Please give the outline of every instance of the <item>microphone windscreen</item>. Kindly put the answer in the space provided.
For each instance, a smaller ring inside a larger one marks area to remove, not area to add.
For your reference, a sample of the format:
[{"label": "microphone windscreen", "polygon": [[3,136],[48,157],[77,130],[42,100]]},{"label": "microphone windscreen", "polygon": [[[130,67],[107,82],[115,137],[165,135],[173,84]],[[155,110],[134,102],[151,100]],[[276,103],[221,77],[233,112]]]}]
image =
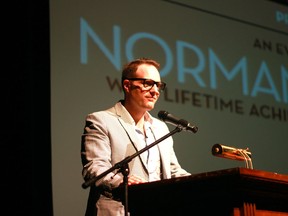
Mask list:
[{"label": "microphone windscreen", "polygon": [[167,118],[168,114],[168,113],[169,112],[165,111],[162,110],[158,112],[158,116],[161,120],[165,120]]}]

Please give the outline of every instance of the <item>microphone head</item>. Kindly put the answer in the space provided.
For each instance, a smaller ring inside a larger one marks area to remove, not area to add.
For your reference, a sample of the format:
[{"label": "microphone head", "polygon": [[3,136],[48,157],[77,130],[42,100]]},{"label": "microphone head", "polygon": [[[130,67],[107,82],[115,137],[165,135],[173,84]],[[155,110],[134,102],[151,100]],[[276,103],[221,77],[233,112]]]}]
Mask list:
[{"label": "microphone head", "polygon": [[161,110],[161,111],[158,112],[158,115],[159,119],[163,120],[164,121],[167,117],[169,113],[166,111]]},{"label": "microphone head", "polygon": [[196,126],[191,126],[189,122],[183,119],[180,119],[172,115],[166,111],[161,110],[161,111],[158,112],[158,115],[159,119],[167,123],[169,123],[178,127],[180,127],[185,130],[188,131],[195,133],[198,131],[198,127]]}]

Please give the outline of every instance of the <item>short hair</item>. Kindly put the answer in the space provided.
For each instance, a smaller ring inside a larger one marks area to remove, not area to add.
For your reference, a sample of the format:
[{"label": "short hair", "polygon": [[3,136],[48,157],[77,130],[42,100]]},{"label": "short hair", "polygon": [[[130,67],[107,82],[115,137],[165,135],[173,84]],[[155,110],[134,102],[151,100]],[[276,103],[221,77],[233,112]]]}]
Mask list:
[{"label": "short hair", "polygon": [[155,66],[159,71],[160,67],[160,64],[156,61],[155,60],[143,57],[132,61],[124,65],[122,72],[121,83],[123,88],[123,81],[128,78],[133,78],[133,76],[137,70],[140,65],[145,64],[151,65]]}]

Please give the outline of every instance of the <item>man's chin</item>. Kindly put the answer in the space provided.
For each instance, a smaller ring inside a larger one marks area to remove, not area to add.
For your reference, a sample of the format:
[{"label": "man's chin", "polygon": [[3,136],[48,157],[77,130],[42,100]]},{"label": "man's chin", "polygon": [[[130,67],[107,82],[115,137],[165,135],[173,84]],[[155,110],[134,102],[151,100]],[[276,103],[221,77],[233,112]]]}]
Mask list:
[{"label": "man's chin", "polygon": [[155,102],[151,102],[147,103],[147,106],[146,106],[149,111],[153,109],[154,109],[155,106]]}]

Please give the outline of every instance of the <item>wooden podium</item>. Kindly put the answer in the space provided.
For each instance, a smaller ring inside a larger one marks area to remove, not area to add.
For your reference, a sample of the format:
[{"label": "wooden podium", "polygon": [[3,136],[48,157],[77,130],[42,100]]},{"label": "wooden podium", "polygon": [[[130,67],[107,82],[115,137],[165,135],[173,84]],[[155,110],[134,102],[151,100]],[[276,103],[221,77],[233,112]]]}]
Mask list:
[{"label": "wooden podium", "polygon": [[249,169],[245,168],[233,168],[229,169],[196,174],[189,176],[169,179],[136,185],[132,185],[128,187],[128,209],[131,216],[166,216],[197,215],[246,216],[288,216],[288,175],[284,175],[275,173]]}]

